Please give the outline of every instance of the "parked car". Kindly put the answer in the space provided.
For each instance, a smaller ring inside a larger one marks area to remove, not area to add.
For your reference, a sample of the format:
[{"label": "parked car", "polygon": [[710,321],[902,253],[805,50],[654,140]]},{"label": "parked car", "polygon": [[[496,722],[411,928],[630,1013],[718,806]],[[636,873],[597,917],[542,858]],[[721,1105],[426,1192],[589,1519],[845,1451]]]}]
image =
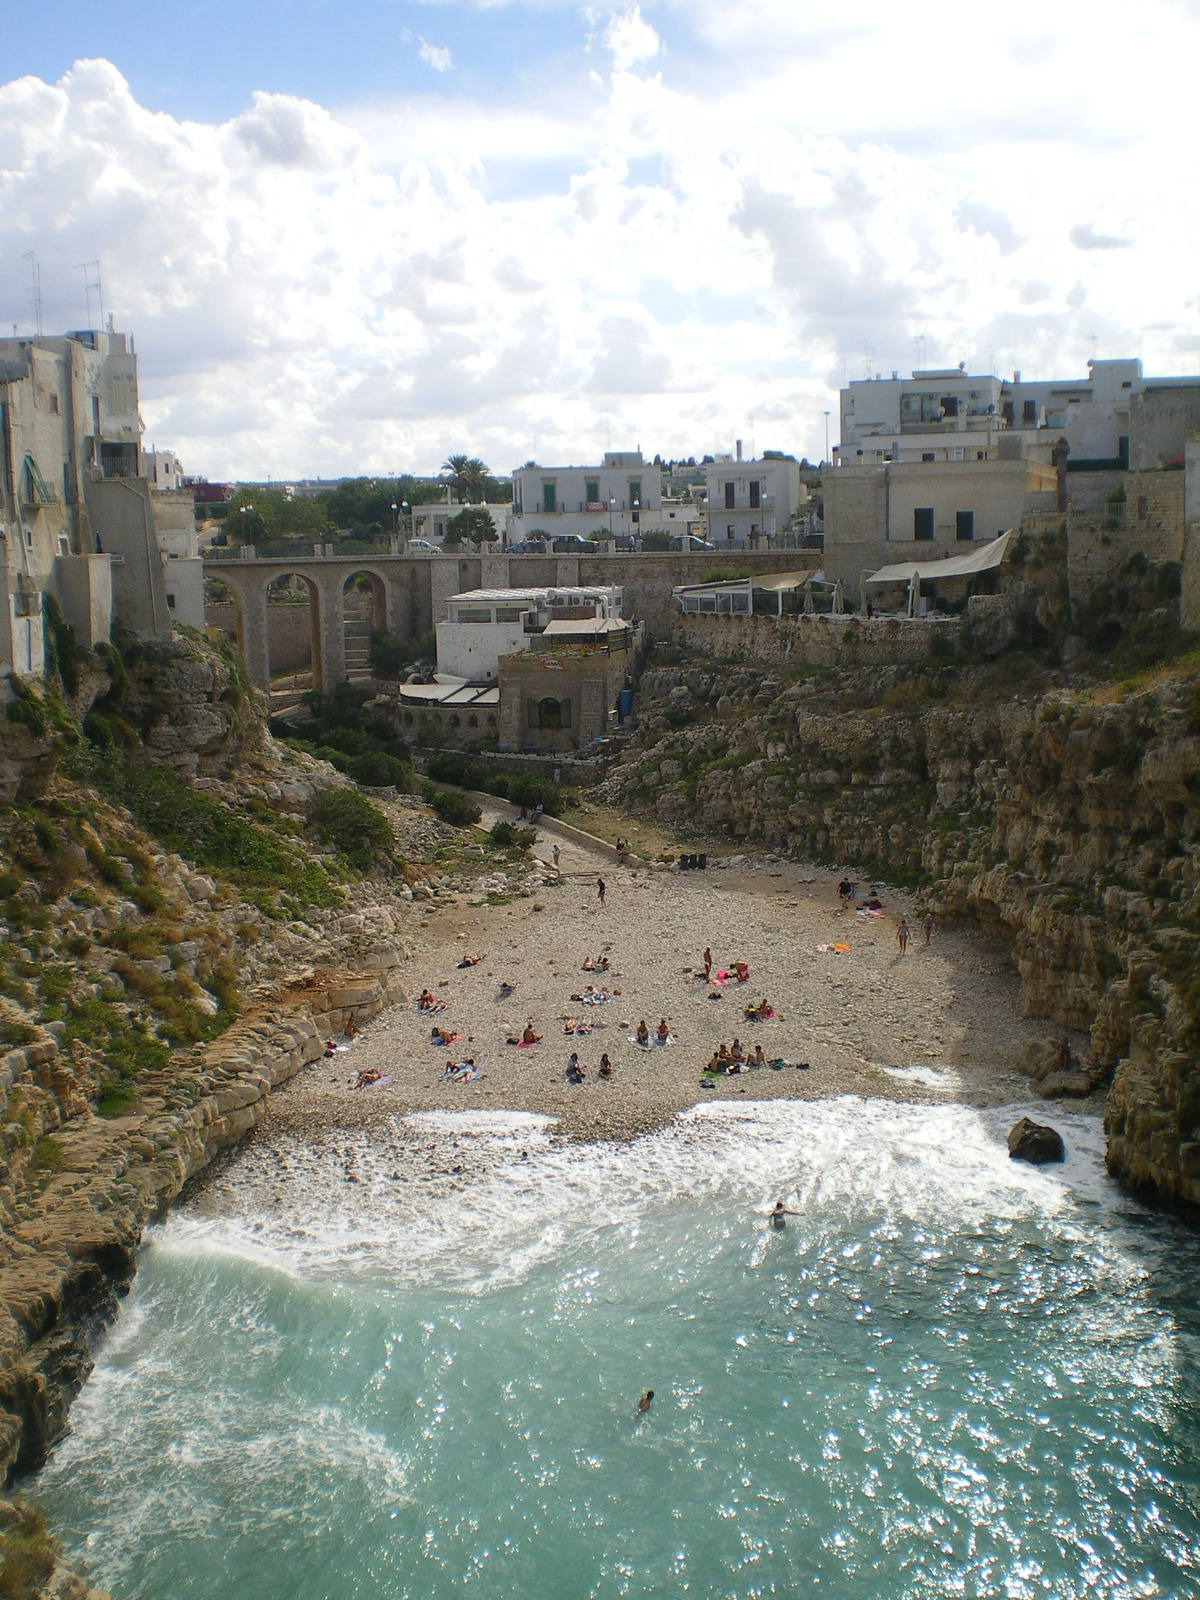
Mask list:
[{"label": "parked car", "polygon": [[547,550],[547,545],[545,540],[541,538],[532,538],[523,541],[519,540],[509,543],[507,547],[507,554],[545,554]]},{"label": "parked car", "polygon": [[669,548],[673,551],[714,551],[717,547],[712,543],[702,539],[697,536],[677,534],[672,536]]},{"label": "parked car", "polygon": [[596,554],[599,546],[594,542],[577,535],[563,535],[553,539],[552,546],[553,552],[557,554]]},{"label": "parked car", "polygon": [[415,555],[431,555],[439,553],[439,547],[430,541],[419,538],[409,540],[409,553]]}]

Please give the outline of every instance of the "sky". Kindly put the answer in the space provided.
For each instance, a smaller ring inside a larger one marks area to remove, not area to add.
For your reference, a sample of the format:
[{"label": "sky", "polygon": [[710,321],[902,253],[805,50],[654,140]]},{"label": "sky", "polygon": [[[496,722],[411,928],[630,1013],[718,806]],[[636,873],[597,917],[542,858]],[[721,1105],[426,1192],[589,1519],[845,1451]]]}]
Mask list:
[{"label": "sky", "polygon": [[217,479],[435,472],[451,451],[477,455],[502,474],[523,463],[595,462],[607,447],[676,456],[773,447],[818,460],[837,435],[837,390],[847,379],[941,365],[1049,378],[1084,375],[1089,357],[1140,356],[1148,373],[1200,372],[1200,185],[1190,139],[1200,0],[1068,0],[1018,13],[886,0],[651,0],[615,5],[529,0],[133,0],[118,12],[66,0],[9,7],[0,39],[0,328],[32,333],[31,259],[39,267],[45,331],[97,324],[96,262],[106,311],[137,340],[146,442],[178,450],[187,470]]}]

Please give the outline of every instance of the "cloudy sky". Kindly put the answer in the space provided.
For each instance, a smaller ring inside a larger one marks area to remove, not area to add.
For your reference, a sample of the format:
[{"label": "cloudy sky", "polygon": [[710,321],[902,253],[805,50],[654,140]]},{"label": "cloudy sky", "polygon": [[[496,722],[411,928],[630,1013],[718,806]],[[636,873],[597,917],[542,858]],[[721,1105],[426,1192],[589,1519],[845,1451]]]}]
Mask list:
[{"label": "cloudy sky", "polygon": [[1070,0],[1018,12],[883,0],[649,0],[616,6],[537,0],[134,0],[117,11],[80,0],[9,7],[0,49],[0,323],[32,331],[28,251],[40,264],[46,330],[87,325],[83,262],[99,260],[106,307],[137,338],[147,439],[179,449],[189,469],[222,478],[436,470],[451,449],[469,450],[503,472],[520,462],[594,461],[606,446],[684,455],[750,444],[821,456],[827,410],[847,377],[954,364],[1047,377],[1081,373],[1089,356],[1141,355],[1148,372],[1200,371],[1200,212],[1190,113],[1200,52],[1200,0]]}]

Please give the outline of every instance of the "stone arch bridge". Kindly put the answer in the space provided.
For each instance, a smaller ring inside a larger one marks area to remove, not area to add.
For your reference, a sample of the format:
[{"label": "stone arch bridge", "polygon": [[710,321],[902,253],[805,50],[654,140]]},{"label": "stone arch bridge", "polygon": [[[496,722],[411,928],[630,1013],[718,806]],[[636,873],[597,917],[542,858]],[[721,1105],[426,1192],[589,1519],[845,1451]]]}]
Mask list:
[{"label": "stone arch bridge", "polygon": [[751,573],[787,571],[820,563],[820,552],[797,551],[675,552],[616,553],[577,557],[496,554],[419,556],[400,554],[318,554],[302,557],[259,557],[250,546],[236,552],[209,551],[204,560],[205,577],[219,580],[229,592],[234,608],[238,652],[254,685],[269,693],[271,677],[268,600],[272,585],[281,578],[298,578],[308,593],[313,683],[328,695],[347,678],[346,641],[347,585],[363,576],[370,586],[372,626],[407,639],[429,632],[445,615],[445,599],[468,589],[613,584],[625,587],[625,614],[645,621],[652,637],[667,632],[673,612],[672,590],[676,585],[700,581],[710,571]]}]

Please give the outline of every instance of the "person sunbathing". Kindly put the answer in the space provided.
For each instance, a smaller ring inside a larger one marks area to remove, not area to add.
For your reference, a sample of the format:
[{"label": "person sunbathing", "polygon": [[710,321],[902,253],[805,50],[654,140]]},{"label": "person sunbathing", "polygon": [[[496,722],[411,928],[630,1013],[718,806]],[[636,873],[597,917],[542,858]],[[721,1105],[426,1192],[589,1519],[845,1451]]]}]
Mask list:
[{"label": "person sunbathing", "polygon": [[748,1020],[760,1020],[773,1018],[775,1014],[773,1008],[764,996],[758,1003],[753,1002],[746,1006],[744,1014]]},{"label": "person sunbathing", "polygon": [[733,970],[739,983],[747,982],[749,977],[749,969],[747,964],[743,961],[735,961],[733,964]]},{"label": "person sunbathing", "polygon": [[483,954],[476,956],[466,956],[457,964],[459,969],[465,969],[470,968],[480,963],[485,957]]},{"label": "person sunbathing", "polygon": [[435,1025],[431,1031],[431,1042],[440,1048],[444,1048],[461,1037],[458,1031]]},{"label": "person sunbathing", "polygon": [[717,1053],[717,1058],[721,1066],[727,1068],[733,1059],[728,1046],[722,1041],[719,1045]]},{"label": "person sunbathing", "polygon": [[586,1070],[579,1062],[577,1054],[572,1051],[566,1070],[566,1078],[569,1083],[578,1084],[583,1082]]},{"label": "person sunbathing", "polygon": [[514,991],[514,986],[506,981],[502,981],[499,987],[499,993],[502,998],[510,996]]},{"label": "person sunbathing", "polygon": [[649,1044],[650,1035],[649,1030],[644,1018],[639,1021],[636,1033],[636,1042],[640,1045],[645,1046]]},{"label": "person sunbathing", "polygon": [[744,1058],[744,1052],[738,1037],[735,1037],[730,1052],[732,1061],[741,1062]]},{"label": "person sunbathing", "polygon": [[359,1071],[351,1086],[355,1089],[361,1089],[369,1086],[379,1081],[383,1075],[380,1070],[371,1068]]},{"label": "person sunbathing", "polygon": [[596,961],[594,970],[601,972],[605,972],[609,970],[609,958],[605,955],[603,955]]},{"label": "person sunbathing", "polygon": [[661,1017],[656,1032],[657,1039],[660,1044],[666,1044],[670,1037],[669,1029],[665,1017]]},{"label": "person sunbathing", "polygon": [[534,1031],[531,1023],[527,1023],[523,1031],[521,1038],[521,1043],[525,1045],[532,1045],[541,1042],[541,1036],[537,1035]]},{"label": "person sunbathing", "polygon": [[598,1070],[600,1078],[610,1078],[613,1074],[613,1070],[607,1051],[601,1055]]},{"label": "person sunbathing", "polygon": [[705,1071],[711,1074],[718,1075],[725,1073],[726,1068],[726,1064],[721,1055],[719,1050],[713,1052]]},{"label": "person sunbathing", "polygon": [[591,972],[596,970],[596,964],[589,953],[584,959],[581,965],[581,970]]},{"label": "person sunbathing", "polygon": [[437,1004],[436,998],[428,988],[423,988],[418,1000],[418,1008],[421,1010],[431,1010],[435,1008]]},{"label": "person sunbathing", "polygon": [[753,1059],[753,1066],[761,1068],[765,1068],[767,1064],[762,1044],[760,1043],[755,1045],[755,1051]]}]

